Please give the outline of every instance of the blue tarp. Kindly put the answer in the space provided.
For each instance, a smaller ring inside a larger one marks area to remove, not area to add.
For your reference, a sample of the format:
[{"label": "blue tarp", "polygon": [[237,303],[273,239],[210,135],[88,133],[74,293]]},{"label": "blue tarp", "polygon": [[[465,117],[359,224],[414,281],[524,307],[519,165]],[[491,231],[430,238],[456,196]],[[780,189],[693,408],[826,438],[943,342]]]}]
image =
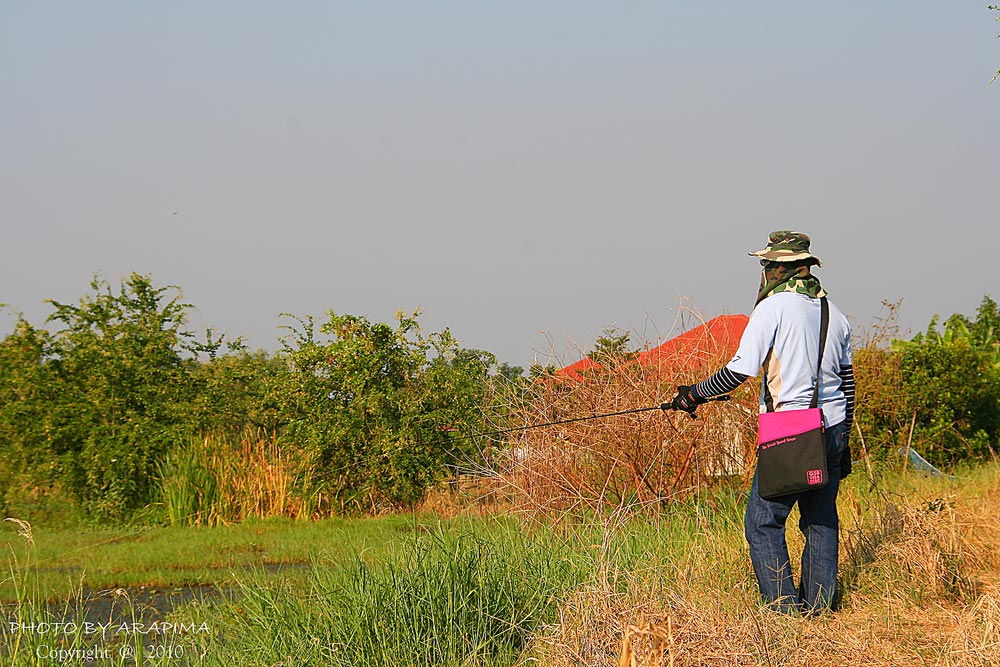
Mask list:
[{"label": "blue tarp", "polygon": [[931,464],[912,448],[903,448],[899,450],[900,455],[907,455],[908,450],[909,463],[913,469],[925,472],[933,476],[944,476],[954,479],[955,476],[945,474]]}]

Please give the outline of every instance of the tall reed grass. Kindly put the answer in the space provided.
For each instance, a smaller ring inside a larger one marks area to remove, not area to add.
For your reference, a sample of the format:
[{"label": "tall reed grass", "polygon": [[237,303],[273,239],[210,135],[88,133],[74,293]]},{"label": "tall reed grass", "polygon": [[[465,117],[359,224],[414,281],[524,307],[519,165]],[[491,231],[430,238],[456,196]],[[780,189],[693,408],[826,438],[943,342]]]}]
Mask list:
[{"label": "tall reed grass", "polygon": [[238,443],[224,437],[210,436],[193,440],[187,447],[179,448],[172,452],[160,469],[162,497],[167,517],[172,524],[203,525],[237,522],[253,517],[287,516],[297,518],[311,518],[321,501],[320,488],[315,484],[311,466],[306,461],[306,457],[297,455],[278,442],[277,437],[248,432]]},{"label": "tall reed grass", "polygon": [[309,591],[298,593],[261,575],[240,582],[239,597],[225,619],[228,636],[246,638],[239,664],[309,664],[385,666],[485,666],[514,665],[534,635],[556,619],[557,601],[563,592],[573,589],[587,576],[587,556],[564,545],[546,543],[522,531],[520,526],[496,521],[485,530],[434,528],[380,562],[372,562],[361,552],[347,559],[314,563]]}]

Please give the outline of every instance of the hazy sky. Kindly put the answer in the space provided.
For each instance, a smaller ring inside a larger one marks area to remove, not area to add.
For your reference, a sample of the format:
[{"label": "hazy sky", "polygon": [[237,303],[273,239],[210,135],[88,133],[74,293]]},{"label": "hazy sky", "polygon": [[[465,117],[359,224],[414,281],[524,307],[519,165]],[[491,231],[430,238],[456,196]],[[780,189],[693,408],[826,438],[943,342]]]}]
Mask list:
[{"label": "hazy sky", "polygon": [[95,273],[115,284],[131,271],[151,274],[156,284],[176,284],[199,310],[193,324],[245,336],[252,346],[276,349],[282,312],[321,315],[329,309],[390,322],[396,310],[420,307],[425,330],[450,329],[466,346],[488,349],[510,363],[527,364],[554,348],[572,362],[608,325],[634,331],[633,342],[669,334],[684,299],[709,316],[750,310],[760,268],[746,253],[762,247],[771,229],[806,231],[825,266],[816,272],[835,301],[861,327],[869,326],[884,300],[902,300],[901,323],[920,330],[934,313],[973,312],[985,293],[1000,299],[998,163],[1000,156],[1000,83],[987,83],[1000,64],[1000,25],[984,0],[849,2],[468,2],[39,2],[0,0],[0,303],[0,334],[10,333],[15,309],[37,325],[52,311],[43,299],[76,302]]}]

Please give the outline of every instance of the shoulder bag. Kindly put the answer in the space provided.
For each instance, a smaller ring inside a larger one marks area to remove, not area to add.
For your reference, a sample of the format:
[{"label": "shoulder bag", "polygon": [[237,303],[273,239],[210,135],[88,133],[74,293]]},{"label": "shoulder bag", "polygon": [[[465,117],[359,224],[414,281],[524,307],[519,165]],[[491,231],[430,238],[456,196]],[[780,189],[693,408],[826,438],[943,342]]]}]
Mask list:
[{"label": "shoulder bag", "polygon": [[[761,413],[759,417],[757,474],[759,496],[769,499],[823,488],[828,482],[825,437],[822,413],[818,405],[823,353],[826,343],[830,309],[824,296],[821,300],[821,318],[818,361],[813,395],[808,409]],[[766,388],[766,375],[763,382]]]}]

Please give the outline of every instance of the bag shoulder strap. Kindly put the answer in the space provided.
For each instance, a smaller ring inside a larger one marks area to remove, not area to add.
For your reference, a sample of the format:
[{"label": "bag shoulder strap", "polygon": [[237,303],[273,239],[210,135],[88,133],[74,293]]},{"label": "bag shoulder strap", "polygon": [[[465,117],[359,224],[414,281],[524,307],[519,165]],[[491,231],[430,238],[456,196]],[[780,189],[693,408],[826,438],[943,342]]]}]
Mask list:
[{"label": "bag shoulder strap", "polygon": [[822,369],[822,361],[827,339],[827,335],[829,322],[829,308],[826,296],[820,298],[821,304],[821,319],[820,328],[819,347],[816,376],[813,395],[810,404],[810,408],[817,408],[818,404],[820,384],[820,380]]},{"label": "bag shoulder strap", "polygon": [[[820,298],[821,304],[821,312],[820,335],[816,379],[814,386],[814,391],[809,408],[814,408],[818,407],[818,402],[820,382],[820,375],[822,368],[822,360],[827,338],[827,333],[829,321],[829,308],[826,296]],[[766,370],[763,374],[763,381],[764,403],[767,412],[773,412],[774,408],[767,381]]]}]

